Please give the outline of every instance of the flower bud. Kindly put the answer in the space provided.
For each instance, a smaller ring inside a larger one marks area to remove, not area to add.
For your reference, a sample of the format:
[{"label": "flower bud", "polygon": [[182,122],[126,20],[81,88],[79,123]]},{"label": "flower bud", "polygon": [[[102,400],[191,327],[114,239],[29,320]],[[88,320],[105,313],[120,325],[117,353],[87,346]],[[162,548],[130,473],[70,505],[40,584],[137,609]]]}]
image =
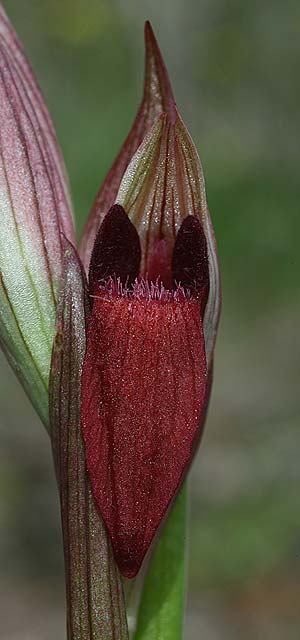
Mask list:
[{"label": "flower bud", "polygon": [[[111,182],[113,172],[105,183],[111,198],[118,181],[120,168],[128,157],[129,141],[136,131],[136,140],[143,124],[145,136],[129,163],[123,176],[113,205],[105,216],[98,210],[100,225],[91,255],[89,276],[92,310],[87,331],[87,345],[82,374],[82,420],[87,462],[93,494],[110,535],[116,559],[123,574],[130,578],[136,575],[155,534],[179,490],[189,468],[201,436],[211,387],[213,351],[220,306],[220,293],[217,254],[206,200],[203,173],[195,147],[178,113],[160,53],[152,32],[148,26],[146,33],[151,43],[151,65],[154,81],[146,80],[147,117],[143,118],[140,110],[131,133],[116,162],[115,182]],[[159,101],[155,95],[157,87],[162,87]],[[150,129],[148,125],[155,112],[156,118]],[[92,221],[97,224],[94,211]]]},{"label": "flower bud", "polygon": [[0,192],[1,225],[0,230],[0,337],[1,345],[30,398],[45,424],[48,425],[48,403],[47,394],[56,305],[57,289],[62,267],[61,230],[73,242],[74,232],[65,172],[50,118],[31,70],[16,36],[1,6],[0,8]]}]

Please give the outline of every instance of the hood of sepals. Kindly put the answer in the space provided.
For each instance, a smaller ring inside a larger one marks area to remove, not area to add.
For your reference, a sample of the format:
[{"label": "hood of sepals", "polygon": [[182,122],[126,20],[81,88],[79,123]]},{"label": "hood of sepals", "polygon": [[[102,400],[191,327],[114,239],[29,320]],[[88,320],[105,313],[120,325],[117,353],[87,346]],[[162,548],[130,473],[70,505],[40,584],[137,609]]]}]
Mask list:
[{"label": "hood of sepals", "polygon": [[175,113],[175,102],[165,65],[150,23],[146,21],[145,26],[145,67],[143,96],[131,129],[114,161],[112,166],[100,188],[85,227],[80,246],[80,254],[84,267],[88,270],[90,259],[95,237],[101,223],[111,205],[115,202],[120,184],[126,169],[147,133],[161,114],[166,113],[170,121],[174,121]]},{"label": "hood of sepals", "polygon": [[[130,578],[136,575],[153,538],[187,471],[198,435],[206,397],[207,374],[202,320],[208,292],[208,264],[204,235],[199,221],[191,216],[184,219],[176,238],[169,270],[172,274],[170,287],[158,274],[154,282],[140,273],[139,236],[120,205],[114,205],[101,225],[95,244],[90,267],[90,288],[92,311],[87,332],[87,345],[82,378],[82,419],[87,461],[94,497],[111,537],[116,559],[123,574]],[[125,235],[128,243],[120,242]]]},{"label": "hood of sepals", "polygon": [[141,258],[140,273],[144,277],[150,273],[153,281],[157,275],[157,262],[162,260],[167,270],[164,275],[170,285],[172,275],[170,269],[175,241],[184,219],[191,216],[200,222],[208,259],[209,287],[204,319],[204,331],[208,369],[212,366],[213,354],[221,302],[218,258],[213,229],[207,205],[202,167],[194,144],[174,105],[175,118],[171,121],[167,115],[161,115],[146,136],[130,163],[122,179],[117,196],[117,202],[122,205],[135,227],[140,239],[141,247]]},{"label": "hood of sepals", "polygon": [[221,301],[220,280],[217,250],[214,234],[206,199],[205,184],[201,163],[194,144],[178,112],[164,60],[150,24],[145,24],[145,73],[143,98],[130,131],[99,191],[85,228],[80,247],[80,253],[83,263],[88,271],[92,249],[97,231],[111,205],[116,201],[121,204],[134,224],[141,240],[142,262],[141,269],[143,273],[155,281],[156,273],[152,270],[153,264],[149,258],[154,256],[154,267],[160,259],[169,269],[164,275],[164,280],[170,282],[170,262],[176,235],[185,216],[192,215],[200,220],[206,239],[209,267],[209,290],[204,319],[204,333],[208,369],[212,368],[214,348],[220,312]]}]

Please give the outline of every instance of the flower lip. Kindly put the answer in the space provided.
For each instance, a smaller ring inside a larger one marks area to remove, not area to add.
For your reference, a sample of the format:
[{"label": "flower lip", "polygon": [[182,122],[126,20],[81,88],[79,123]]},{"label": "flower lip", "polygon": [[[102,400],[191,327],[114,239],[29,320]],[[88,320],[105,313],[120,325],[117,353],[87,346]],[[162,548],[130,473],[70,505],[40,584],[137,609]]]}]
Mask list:
[{"label": "flower lip", "polygon": [[87,464],[94,496],[109,533],[117,562],[124,576],[131,579],[136,575],[156,532],[187,472],[201,425],[201,418],[206,400],[206,358],[202,322],[198,300],[186,296],[179,286],[175,292],[166,290],[162,285],[139,281],[129,288],[111,278],[97,289],[87,331],[87,345],[82,376],[82,399],[81,414]]},{"label": "flower lip", "polygon": [[92,254],[89,277],[92,310],[87,329],[87,345],[82,376],[82,399],[81,414],[87,464],[94,497],[110,536],[116,560],[123,575],[130,579],[136,575],[157,530],[185,476],[202,426],[201,417],[205,409],[207,376],[203,318],[209,287],[209,273],[206,240],[201,222],[192,215],[184,217],[174,240],[167,249],[163,233],[153,238],[149,263],[152,272],[144,274],[141,262],[141,244],[138,232],[121,205],[115,204],[105,217],[98,232]]}]

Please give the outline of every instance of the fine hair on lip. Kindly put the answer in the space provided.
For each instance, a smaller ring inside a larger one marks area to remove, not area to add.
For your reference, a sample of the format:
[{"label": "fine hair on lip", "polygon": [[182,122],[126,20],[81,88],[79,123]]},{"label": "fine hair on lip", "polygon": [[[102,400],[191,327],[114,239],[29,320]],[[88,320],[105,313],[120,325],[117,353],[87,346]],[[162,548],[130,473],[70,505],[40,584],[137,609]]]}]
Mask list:
[{"label": "fine hair on lip", "polygon": [[154,282],[149,282],[146,278],[136,279],[132,285],[123,284],[120,278],[110,277],[106,280],[101,280],[98,285],[98,292],[90,297],[95,298],[100,298],[104,296],[111,299],[118,298],[125,298],[133,300],[138,300],[151,302],[155,301],[160,303],[183,302],[191,300],[192,296],[190,290],[182,287],[180,283],[175,285],[174,289],[170,290],[166,288],[159,278]]}]

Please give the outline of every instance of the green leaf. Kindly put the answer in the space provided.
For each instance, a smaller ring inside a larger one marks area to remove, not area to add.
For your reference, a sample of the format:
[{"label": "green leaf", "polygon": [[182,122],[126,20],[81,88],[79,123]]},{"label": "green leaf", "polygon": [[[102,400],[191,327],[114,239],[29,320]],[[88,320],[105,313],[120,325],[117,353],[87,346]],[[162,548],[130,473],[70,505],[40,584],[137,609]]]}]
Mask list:
[{"label": "green leaf", "polygon": [[187,506],[187,488],[186,483],[182,488],[169,516],[153,556],[145,582],[139,609],[137,628],[133,640],[181,640],[182,636],[185,596],[185,558],[186,536]]}]

